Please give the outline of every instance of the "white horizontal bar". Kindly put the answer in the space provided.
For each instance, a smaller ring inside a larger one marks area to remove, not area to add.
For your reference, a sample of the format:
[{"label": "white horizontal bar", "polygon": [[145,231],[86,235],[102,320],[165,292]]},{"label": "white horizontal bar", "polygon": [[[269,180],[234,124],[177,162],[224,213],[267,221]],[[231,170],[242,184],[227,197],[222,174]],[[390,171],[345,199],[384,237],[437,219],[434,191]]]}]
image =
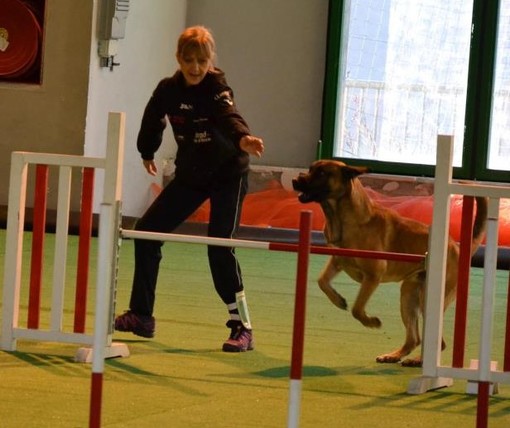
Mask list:
[{"label": "white horizontal bar", "polygon": [[270,242],[248,240],[232,239],[208,237],[199,236],[168,233],[161,233],[121,229],[121,238],[127,238],[162,241],[170,241],[187,243],[212,245],[230,247],[239,247],[259,249],[269,249]]},{"label": "white horizontal bar", "polygon": [[470,183],[468,184],[458,183],[448,185],[449,193],[452,194],[465,195],[470,196],[474,196],[494,198],[510,198],[510,187],[506,186],[486,185]]},{"label": "white horizontal bar", "polygon": [[491,372],[491,381],[496,382],[507,384],[510,384],[510,372],[505,372],[497,371],[495,372]]},{"label": "white horizontal bar", "polygon": [[15,328],[13,330],[13,337],[17,339],[21,339],[41,341],[72,343],[93,345],[93,336],[80,333],[68,333],[56,331],[46,331],[33,329]]},{"label": "white horizontal bar", "polygon": [[[463,379],[471,381],[482,381],[481,374],[478,369],[461,368],[457,368],[441,366],[437,368],[437,375],[441,377],[450,377],[458,379]],[[483,381],[497,382],[506,383],[510,383],[510,372],[490,371],[488,375],[488,379],[483,379]]]},{"label": "white horizontal bar", "polygon": [[25,163],[50,165],[78,167],[99,168],[105,168],[105,158],[88,157],[73,155],[27,152],[13,152],[12,155],[21,157]]}]

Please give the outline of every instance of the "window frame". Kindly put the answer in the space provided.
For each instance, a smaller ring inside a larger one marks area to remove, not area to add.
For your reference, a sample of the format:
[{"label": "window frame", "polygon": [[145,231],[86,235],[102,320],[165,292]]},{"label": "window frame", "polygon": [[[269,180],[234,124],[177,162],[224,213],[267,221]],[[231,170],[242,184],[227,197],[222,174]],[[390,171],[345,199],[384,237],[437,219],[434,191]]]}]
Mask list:
[{"label": "window frame", "polygon": [[[489,143],[491,111],[496,63],[499,7],[500,1],[473,0],[472,29],[468,70],[467,95],[466,99],[464,145],[462,157],[462,166],[453,168],[454,178],[503,182],[510,181],[509,171],[489,170],[487,166]],[[321,130],[321,140],[317,150],[317,158],[333,158],[336,119],[338,111],[338,100],[342,97],[337,95],[339,90],[340,60],[341,45],[345,42],[342,37],[343,26],[344,0],[329,0],[326,59]],[[425,176],[434,177],[435,165],[424,165],[348,158],[349,164],[368,166],[372,172],[399,175]]]}]

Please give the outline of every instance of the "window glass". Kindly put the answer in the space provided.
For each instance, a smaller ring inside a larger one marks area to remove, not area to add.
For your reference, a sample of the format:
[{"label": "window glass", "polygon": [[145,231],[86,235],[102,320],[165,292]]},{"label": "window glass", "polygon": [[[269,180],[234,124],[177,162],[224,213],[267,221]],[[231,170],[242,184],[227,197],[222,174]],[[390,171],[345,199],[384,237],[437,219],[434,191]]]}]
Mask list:
[{"label": "window glass", "polygon": [[[455,135],[454,166],[461,166],[471,30],[472,4],[463,0],[346,0],[344,4],[342,46],[333,155],[337,157],[430,165],[435,164],[437,134]],[[506,102],[505,119],[508,125],[510,104]],[[507,30],[505,42],[510,48],[510,38]],[[508,63],[510,55],[502,55]],[[506,78],[506,91],[510,88]]]},{"label": "window glass", "polygon": [[488,163],[487,167],[490,169],[510,171],[510,0],[501,0],[499,17],[497,47],[494,91],[492,103],[491,124],[489,143]]}]

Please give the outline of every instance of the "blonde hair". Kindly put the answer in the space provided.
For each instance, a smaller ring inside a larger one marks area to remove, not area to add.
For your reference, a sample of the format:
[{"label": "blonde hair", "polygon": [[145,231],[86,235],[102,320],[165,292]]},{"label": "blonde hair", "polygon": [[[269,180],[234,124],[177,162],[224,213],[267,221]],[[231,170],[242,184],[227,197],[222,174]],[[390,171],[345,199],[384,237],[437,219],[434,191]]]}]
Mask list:
[{"label": "blonde hair", "polygon": [[198,53],[204,56],[212,62],[215,60],[215,42],[211,33],[208,29],[203,26],[193,26],[185,29],[178,39],[177,50],[177,57],[181,58],[190,53]]}]

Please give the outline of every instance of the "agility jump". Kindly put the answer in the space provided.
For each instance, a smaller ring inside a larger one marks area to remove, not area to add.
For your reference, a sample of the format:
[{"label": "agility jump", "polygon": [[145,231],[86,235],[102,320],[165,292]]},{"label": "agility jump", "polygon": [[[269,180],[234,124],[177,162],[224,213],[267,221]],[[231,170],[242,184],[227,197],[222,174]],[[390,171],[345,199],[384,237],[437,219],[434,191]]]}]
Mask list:
[{"label": "agility jump", "polygon": [[[436,177],[434,199],[433,221],[430,236],[428,265],[432,268],[427,269],[427,284],[423,344],[423,376],[410,382],[407,393],[416,394],[451,385],[453,378],[464,379],[478,384],[477,428],[486,428],[488,423],[488,398],[491,384],[510,383],[510,307],[507,308],[506,331],[503,371],[496,370],[490,356],[492,338],[498,242],[498,223],[500,198],[510,198],[510,187],[485,185],[470,183],[452,183],[453,136],[439,136],[437,148]],[[471,231],[470,226],[473,209],[473,199],[477,196],[489,197],[484,269],[483,293],[481,305],[481,325],[479,339],[478,363],[474,367],[464,368],[463,364],[466,327],[468,287],[470,262],[469,251]],[[461,248],[454,335],[453,360],[451,367],[441,364],[441,343],[443,324],[443,316],[446,258],[446,245],[449,230],[450,197],[453,194],[465,195],[462,218]]]},{"label": "agility jump", "polygon": [[[99,426],[100,402],[104,359],[108,357],[129,356],[129,351],[124,344],[112,342],[112,325],[117,261],[111,258],[118,255],[115,228],[119,227],[117,215],[120,203],[125,117],[123,113],[109,113],[107,151],[105,158],[39,153],[17,152],[12,153],[8,210],[4,280],[1,349],[15,352],[18,339],[64,343],[74,343],[87,345],[77,351],[76,360],[92,362],[91,426]],[[73,331],[65,331],[63,327],[63,307],[65,282],[72,172],[77,169],[82,170],[82,210],[81,214],[74,321]],[[58,168],[58,189],[57,216],[50,324],[48,329],[40,329],[39,320],[45,226],[48,171],[49,167]],[[104,170],[104,186],[101,205],[98,261],[96,285],[95,327],[92,334],[85,334],[85,324],[91,231],[93,183],[96,169]],[[19,319],[23,245],[28,169],[29,165],[36,165],[34,217],[27,328],[20,326]]]}]

